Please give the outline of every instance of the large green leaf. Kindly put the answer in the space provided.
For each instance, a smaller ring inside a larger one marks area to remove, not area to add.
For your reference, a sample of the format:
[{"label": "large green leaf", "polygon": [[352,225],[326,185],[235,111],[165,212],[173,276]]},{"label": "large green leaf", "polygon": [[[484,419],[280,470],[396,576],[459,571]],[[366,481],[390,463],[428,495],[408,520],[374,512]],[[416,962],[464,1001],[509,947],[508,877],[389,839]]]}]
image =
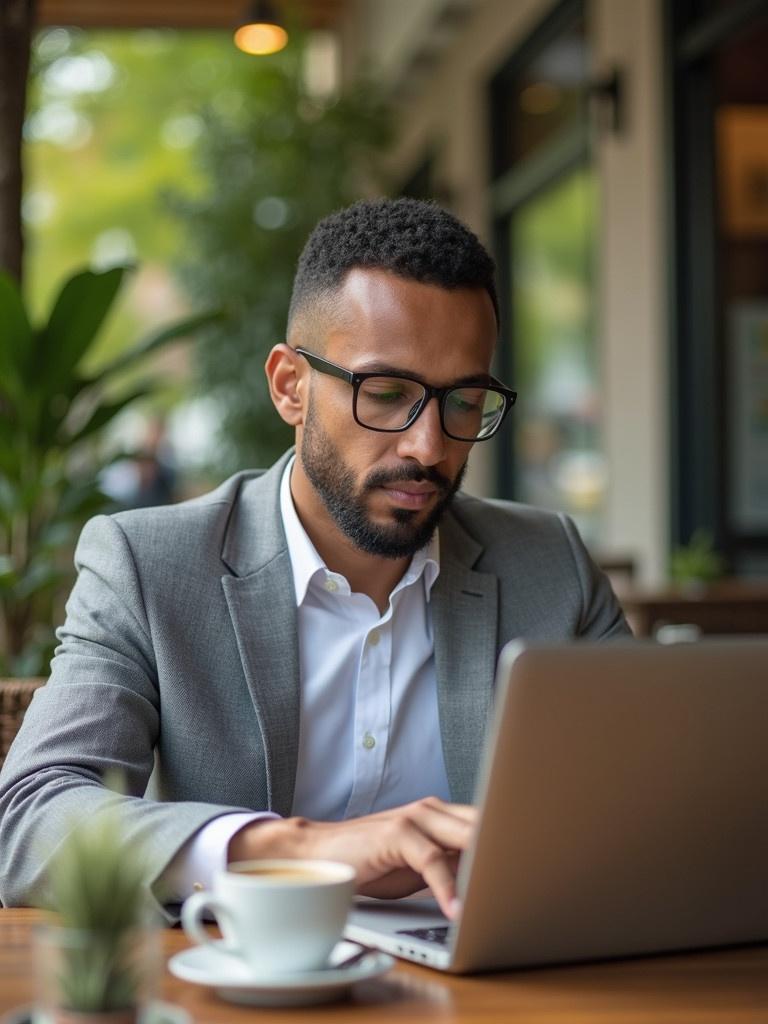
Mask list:
[{"label": "large green leaf", "polygon": [[15,476],[18,474],[19,460],[18,430],[9,418],[4,417],[0,410],[0,480],[5,475],[11,475]]},{"label": "large green leaf", "polygon": [[55,515],[55,524],[73,519],[79,521],[110,504],[110,500],[101,490],[95,480],[90,479],[80,482],[73,482],[62,494]]},{"label": "large green leaf", "polygon": [[[64,521],[51,521],[39,534],[36,541],[37,551],[44,556],[54,555],[58,551],[72,543],[77,537],[80,524]],[[105,505],[104,499],[100,498],[95,510],[100,511]]]},{"label": "large green leaf", "polygon": [[[58,447],[63,423],[67,420],[76,401],[82,393],[99,387],[100,378],[88,379],[76,375],[62,386],[53,389],[51,394],[43,397],[43,404],[34,424],[34,444],[42,450]],[[90,395],[85,401],[89,401],[94,396]]]},{"label": "large green leaf", "polygon": [[49,560],[40,559],[27,565],[23,572],[17,572],[12,594],[17,601],[27,601],[43,593],[55,590],[57,586],[71,575],[70,570],[59,568]]},{"label": "large green leaf", "polygon": [[119,356],[111,363],[99,371],[100,378],[112,375],[130,369],[148,355],[157,351],[169,342],[188,335],[203,327],[223,319],[223,314],[218,311],[214,311],[194,315],[166,326],[151,334],[136,345]]},{"label": "large green leaf", "polygon": [[67,448],[72,449],[83,440],[100,430],[128,405],[141,398],[146,397],[154,393],[156,389],[149,385],[144,384],[114,402],[100,404],[87,421],[71,438],[67,438],[65,442]]},{"label": "large green leaf", "polygon": [[5,517],[9,519],[18,511],[18,485],[15,481],[11,481],[7,475],[0,473],[0,517]]},{"label": "large green leaf", "polygon": [[0,591],[11,588],[16,583],[18,578],[14,570],[13,562],[10,556],[6,555],[0,555]]},{"label": "large green leaf", "polygon": [[46,393],[52,390],[66,391],[78,364],[93,342],[119,290],[126,268],[115,267],[103,272],[83,271],[72,276],[64,285],[55,303],[47,325],[40,333],[40,366],[36,368]]},{"label": "large green leaf", "polygon": [[[99,488],[94,456],[103,429],[126,407],[157,390],[154,381],[131,382],[130,392],[108,398],[123,371],[134,371],[141,362],[168,343],[220,318],[214,313],[197,314],[156,331],[87,379],[80,368],[115,298],[125,271],[122,267],[103,273],[79,272],[64,285],[45,327],[33,333],[12,282],[6,282],[0,297],[0,318],[6,306],[12,311],[0,325],[0,340],[11,330],[15,340],[0,351],[0,536],[8,534],[12,523],[21,522],[29,539],[27,557],[16,567],[7,559],[0,563],[0,612],[11,640],[8,653],[0,651],[0,670],[43,671],[55,643],[52,621],[56,600],[70,582],[72,569],[63,567],[61,552],[72,547],[82,523],[93,513],[112,510],[114,504]],[[72,471],[84,455],[85,474],[73,479]],[[2,390],[6,377],[11,382],[8,395]]]},{"label": "large green leaf", "polygon": [[[69,410],[81,395],[123,372],[133,370],[145,359],[172,341],[191,335],[194,331],[222,319],[222,313],[214,311],[194,315],[163,327],[151,333],[144,339],[99,370],[94,377],[86,378],[76,374],[53,396],[61,411],[54,416],[51,402],[47,403],[40,416],[37,431],[37,442],[44,446],[55,446],[62,441],[61,428]],[[89,422],[89,433],[110,420],[118,409],[114,409],[103,421],[96,418]],[[84,434],[78,433],[68,444],[79,443]]]},{"label": "large green leaf", "polygon": [[21,397],[23,373],[23,369],[31,353],[32,341],[32,332],[20,292],[16,284],[8,274],[0,270],[0,394],[12,400],[17,400]]}]

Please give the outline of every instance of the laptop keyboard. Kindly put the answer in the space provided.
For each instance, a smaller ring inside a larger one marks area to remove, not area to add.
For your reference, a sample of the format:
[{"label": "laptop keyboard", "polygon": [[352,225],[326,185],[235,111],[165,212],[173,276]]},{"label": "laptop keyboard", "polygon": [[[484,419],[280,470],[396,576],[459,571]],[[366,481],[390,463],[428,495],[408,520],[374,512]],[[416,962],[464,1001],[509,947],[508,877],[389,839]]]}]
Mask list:
[{"label": "laptop keyboard", "polygon": [[439,927],[417,929],[413,930],[401,930],[396,934],[414,937],[429,942],[433,942],[437,944],[444,945],[447,943],[449,930],[449,926],[437,926]]}]

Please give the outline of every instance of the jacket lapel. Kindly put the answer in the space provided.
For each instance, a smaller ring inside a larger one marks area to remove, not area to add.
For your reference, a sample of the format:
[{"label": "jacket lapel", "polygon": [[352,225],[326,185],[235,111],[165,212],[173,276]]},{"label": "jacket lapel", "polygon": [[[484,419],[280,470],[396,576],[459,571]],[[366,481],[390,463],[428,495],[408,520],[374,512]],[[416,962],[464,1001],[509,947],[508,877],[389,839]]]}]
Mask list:
[{"label": "jacket lapel", "polygon": [[291,812],[298,754],[299,724],[299,668],[296,607],[290,559],[286,545],[279,505],[279,490],[283,471],[291,451],[262,476],[244,480],[230,518],[222,552],[222,559],[235,575],[222,577],[222,586],[232,621],[239,653],[258,722],[265,752],[268,801],[269,809],[285,816]]},{"label": "jacket lapel", "polygon": [[[292,450],[258,479],[245,474],[225,535],[221,558],[234,575],[222,577],[222,584],[265,751],[269,809],[286,816],[291,813],[298,755],[300,690],[296,603],[290,562],[279,507],[280,480]],[[440,525],[440,572],[431,596],[434,630],[439,715],[444,758],[452,798],[463,803],[472,801],[489,713],[492,707],[498,624],[498,581],[495,575],[472,569],[483,550],[449,511]]]},{"label": "jacket lapel", "polygon": [[482,552],[481,546],[466,532],[450,512],[440,525],[440,572],[432,593],[433,617],[439,716],[444,758],[452,799],[458,802],[472,802],[489,714],[492,706],[497,644],[498,616],[498,581],[495,575],[475,571],[471,568]]}]

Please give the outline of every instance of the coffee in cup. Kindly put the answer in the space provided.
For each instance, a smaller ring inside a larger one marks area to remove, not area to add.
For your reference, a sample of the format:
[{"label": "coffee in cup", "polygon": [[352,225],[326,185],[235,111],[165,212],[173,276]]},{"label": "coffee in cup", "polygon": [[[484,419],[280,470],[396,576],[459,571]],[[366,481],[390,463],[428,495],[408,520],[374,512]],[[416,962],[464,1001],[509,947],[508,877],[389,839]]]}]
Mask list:
[{"label": "coffee in cup", "polygon": [[350,865],[332,861],[282,859],[235,862],[215,874],[211,893],[195,893],[184,902],[181,922],[188,937],[200,945],[215,941],[202,926],[202,915],[206,910],[213,914],[224,936],[224,948],[247,962],[257,976],[322,969],[326,966],[331,952],[341,937],[354,891],[355,871]]},{"label": "coffee in cup", "polygon": [[238,873],[253,877],[275,879],[289,883],[323,882],[325,875],[319,872],[303,868],[255,867],[257,868],[242,868]]}]

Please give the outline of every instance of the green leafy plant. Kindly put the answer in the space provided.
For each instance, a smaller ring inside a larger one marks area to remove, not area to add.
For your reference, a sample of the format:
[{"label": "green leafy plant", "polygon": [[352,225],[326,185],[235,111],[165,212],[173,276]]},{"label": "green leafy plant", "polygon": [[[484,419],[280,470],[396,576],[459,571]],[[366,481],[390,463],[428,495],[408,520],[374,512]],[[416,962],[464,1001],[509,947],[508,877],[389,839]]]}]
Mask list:
[{"label": "green leafy plant", "polygon": [[676,548],[672,553],[670,563],[670,575],[673,582],[681,586],[703,584],[715,581],[724,575],[725,565],[723,558],[715,549],[712,534],[705,530],[699,529],[692,534],[689,544]]},{"label": "green leafy plant", "polygon": [[153,967],[141,955],[141,944],[147,924],[148,904],[145,883],[146,866],[140,850],[125,842],[115,810],[108,809],[92,819],[79,822],[52,857],[48,873],[49,903],[57,918],[54,934],[58,946],[57,977],[58,1000],[64,1010],[86,1013],[99,1013],[136,1008],[146,981],[144,974]]},{"label": "green leafy plant", "polygon": [[213,328],[196,345],[198,391],[212,398],[221,411],[215,471],[219,476],[247,465],[267,465],[291,443],[292,433],[274,412],[263,371],[266,356],[272,345],[285,340],[286,318],[297,260],[308,235],[321,217],[360,198],[363,180],[369,185],[381,177],[377,160],[391,136],[389,119],[380,95],[372,85],[362,82],[350,83],[341,94],[321,97],[308,92],[304,72],[302,35],[292,34],[292,42],[281,54],[257,60],[233,61],[228,90],[200,112],[204,125],[195,149],[197,176],[204,184],[192,194],[169,196],[169,204],[181,220],[187,240],[180,265],[182,283],[197,299],[232,311],[225,330]]},{"label": "green leafy plant", "polygon": [[119,356],[94,375],[80,370],[114,301],[128,267],[116,267],[103,272],[83,270],[68,278],[55,301],[46,323],[33,327],[18,287],[11,277],[0,271],[0,675],[37,675],[45,672],[56,642],[52,631],[59,612],[57,602],[72,580],[71,553],[76,536],[87,517],[107,509],[110,501],[98,486],[99,444],[106,426],[128,405],[157,391],[157,383],[146,380],[115,396],[115,388],[126,373],[141,367],[146,358],[169,342],[190,333],[217,318],[215,313],[199,314],[159,330]]}]

